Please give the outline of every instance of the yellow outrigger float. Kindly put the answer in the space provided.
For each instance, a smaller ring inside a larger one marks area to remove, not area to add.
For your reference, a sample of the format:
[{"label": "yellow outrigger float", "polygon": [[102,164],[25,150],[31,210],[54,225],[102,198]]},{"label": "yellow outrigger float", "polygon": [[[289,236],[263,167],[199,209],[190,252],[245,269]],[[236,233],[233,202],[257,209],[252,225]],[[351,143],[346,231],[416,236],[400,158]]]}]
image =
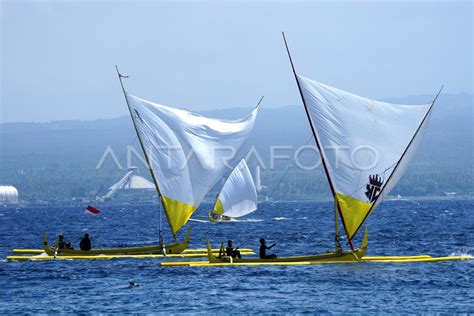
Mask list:
[{"label": "yellow outrigger float", "polygon": [[[332,264],[344,264],[355,263],[358,261],[333,261],[329,260],[325,261],[321,260],[310,261],[280,262],[269,261],[239,262],[225,262],[211,263],[207,261],[187,261],[161,262],[160,265],[164,267],[221,267],[230,266],[234,267],[243,266],[296,266],[309,265]],[[419,255],[417,256],[366,256],[361,259],[359,263],[417,263],[430,263],[451,261],[470,260],[473,258],[468,255],[437,257],[432,257],[428,255]]]},{"label": "yellow outrigger float", "polygon": [[[21,255],[38,255],[43,254],[46,252],[42,249],[25,249],[15,248],[17,249],[12,249],[12,254]],[[203,256],[201,257],[206,257],[207,255],[207,248],[197,248],[189,249],[189,248],[184,250],[181,254],[199,254]],[[241,248],[240,250],[241,254],[255,254],[253,250],[249,248]],[[213,252],[218,253],[219,253],[220,249],[213,249]]]},{"label": "yellow outrigger float", "polygon": [[[11,251],[18,255],[7,256],[6,260],[10,262],[13,261],[42,261],[65,260],[100,260],[123,259],[154,259],[177,258],[188,258],[186,259],[207,257],[207,248],[200,248],[198,249],[186,249],[181,253],[169,254],[165,255],[161,253],[156,253],[140,254],[128,252],[120,254],[97,254],[92,255],[84,254],[62,254],[57,256],[49,255],[42,250],[32,249],[15,249]],[[241,250],[242,256],[255,255],[255,252],[251,249],[245,248]],[[212,252],[218,255],[221,249],[212,249]]]}]

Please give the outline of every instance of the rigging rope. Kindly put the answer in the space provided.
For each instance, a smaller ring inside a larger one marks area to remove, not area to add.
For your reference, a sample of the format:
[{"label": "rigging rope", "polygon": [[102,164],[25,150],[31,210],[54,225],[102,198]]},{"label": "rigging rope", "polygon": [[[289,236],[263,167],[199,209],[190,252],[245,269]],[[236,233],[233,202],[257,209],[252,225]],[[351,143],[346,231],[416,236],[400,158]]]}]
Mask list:
[{"label": "rigging rope", "polygon": [[[92,201],[97,200],[97,195],[101,192],[104,187],[105,183],[109,181],[110,180],[112,175],[116,168],[112,167],[108,175],[102,183],[100,187],[95,192],[91,200],[90,199],[90,203],[92,203]],[[133,145],[137,139],[137,138],[135,135],[132,140],[127,147],[128,149],[128,146],[133,146]],[[122,155],[118,161],[120,163],[123,159],[126,154],[127,154],[127,149]]]},{"label": "rigging rope", "polygon": [[[287,167],[284,173],[273,190],[272,191],[266,198],[270,200],[275,192],[279,189],[279,187],[282,182],[284,178],[287,174],[293,165],[295,159],[294,155],[293,158]],[[306,147],[313,138],[313,136],[312,133],[304,145]]]}]

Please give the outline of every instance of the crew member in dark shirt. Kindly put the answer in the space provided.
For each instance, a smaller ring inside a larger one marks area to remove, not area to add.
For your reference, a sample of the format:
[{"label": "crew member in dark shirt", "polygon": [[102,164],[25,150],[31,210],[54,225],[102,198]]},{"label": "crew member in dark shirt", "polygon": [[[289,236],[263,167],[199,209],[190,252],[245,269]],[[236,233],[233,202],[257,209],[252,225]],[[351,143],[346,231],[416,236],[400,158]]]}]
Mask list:
[{"label": "crew member in dark shirt", "polygon": [[218,257],[219,259],[226,255],[226,250],[224,244],[224,242],[221,242],[220,249],[219,248],[219,253]]},{"label": "crew member in dark shirt", "polygon": [[270,247],[266,246],[266,242],[264,238],[261,238],[260,241],[260,249],[259,254],[261,259],[275,259],[277,258],[276,254],[273,254],[267,255],[265,250],[273,248],[276,244],[272,244]]},{"label": "crew member in dark shirt", "polygon": [[54,246],[55,253],[60,253],[62,250],[67,249],[74,249],[71,245],[71,243],[65,240],[64,234],[60,234],[56,243]]},{"label": "crew member in dark shirt", "polygon": [[58,240],[55,246],[56,251],[60,251],[66,248],[66,244],[63,233],[58,236]]},{"label": "crew member in dark shirt", "polygon": [[226,255],[231,257],[234,258],[239,258],[240,260],[241,256],[239,249],[238,251],[239,247],[235,248],[233,248],[233,244],[232,240],[228,240],[228,245],[226,249]]},{"label": "crew member in dark shirt", "polygon": [[89,237],[89,234],[86,233],[82,239],[80,243],[80,249],[84,251],[88,251],[91,250],[91,241]]}]

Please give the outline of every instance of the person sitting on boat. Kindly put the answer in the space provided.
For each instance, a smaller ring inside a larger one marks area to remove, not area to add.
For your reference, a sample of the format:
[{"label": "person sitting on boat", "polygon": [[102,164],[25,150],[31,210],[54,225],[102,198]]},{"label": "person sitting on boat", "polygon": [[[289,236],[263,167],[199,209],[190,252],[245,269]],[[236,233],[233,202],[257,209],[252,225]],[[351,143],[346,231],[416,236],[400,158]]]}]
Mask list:
[{"label": "person sitting on boat", "polygon": [[65,240],[64,235],[65,234],[61,234],[58,236],[58,240],[54,247],[55,251],[58,252],[59,252],[65,249],[74,249],[71,247],[71,243]]},{"label": "person sitting on boat", "polygon": [[264,238],[261,238],[260,241],[260,252],[259,250],[260,259],[275,259],[277,258],[276,254],[273,254],[267,255],[265,250],[270,249],[277,245],[275,243],[270,246],[266,246],[266,242]]},{"label": "person sitting on boat", "polygon": [[62,250],[66,247],[65,245],[64,234],[60,234],[58,237],[58,240],[55,246],[56,250],[58,251]]},{"label": "person sitting on boat", "polygon": [[218,258],[221,258],[226,255],[226,250],[224,245],[224,241],[223,243],[222,241],[220,246]]},{"label": "person sitting on boat", "polygon": [[228,240],[228,245],[226,249],[226,255],[231,257],[234,258],[239,258],[240,260],[241,256],[239,249],[238,251],[239,247],[235,248],[233,248],[233,244],[232,240]]},{"label": "person sitting on boat", "polygon": [[84,251],[88,251],[91,250],[91,241],[89,237],[89,233],[88,235],[87,232],[81,240],[80,243],[80,249]]}]

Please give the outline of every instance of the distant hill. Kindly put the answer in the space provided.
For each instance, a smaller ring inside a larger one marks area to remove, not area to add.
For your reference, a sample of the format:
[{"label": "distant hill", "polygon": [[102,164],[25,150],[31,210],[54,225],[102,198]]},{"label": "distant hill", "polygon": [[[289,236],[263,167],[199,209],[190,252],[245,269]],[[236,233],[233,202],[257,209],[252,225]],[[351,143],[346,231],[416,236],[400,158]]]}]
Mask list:
[{"label": "distant hill", "polygon": [[[130,117],[89,121],[59,121],[44,123],[8,123],[0,125],[0,183],[15,185],[19,190],[21,199],[69,199],[73,197],[91,197],[99,187],[108,187],[120,178],[126,171],[112,168],[112,161],[109,156],[100,170],[94,169],[109,145],[119,159],[135,138]],[[392,194],[406,196],[442,195],[446,192],[456,192],[461,195],[472,194],[473,182],[473,94],[448,95],[439,96],[428,130],[413,162]],[[307,142],[311,134],[302,105],[272,108],[263,104],[250,142],[261,155],[265,166],[269,167],[270,146],[301,146]],[[262,183],[265,187],[261,193],[262,197],[274,191],[273,199],[314,199],[329,195],[326,179],[321,168],[315,171],[305,171],[292,168],[275,191],[276,185],[290,161],[277,161],[274,170],[262,168]],[[203,115],[219,118],[237,118],[249,113],[250,107],[201,112]],[[386,101],[409,104],[429,103],[433,96],[414,96]],[[317,161],[316,153],[307,151],[300,160],[308,165]],[[145,167],[135,158],[132,163],[139,166],[143,176],[149,177]],[[277,154],[291,154],[291,150],[280,149]],[[250,163],[251,167],[258,163],[254,156]],[[138,153],[142,153],[136,141],[134,146]],[[124,157],[122,164],[126,166]],[[310,144],[315,144],[311,138]]]}]

